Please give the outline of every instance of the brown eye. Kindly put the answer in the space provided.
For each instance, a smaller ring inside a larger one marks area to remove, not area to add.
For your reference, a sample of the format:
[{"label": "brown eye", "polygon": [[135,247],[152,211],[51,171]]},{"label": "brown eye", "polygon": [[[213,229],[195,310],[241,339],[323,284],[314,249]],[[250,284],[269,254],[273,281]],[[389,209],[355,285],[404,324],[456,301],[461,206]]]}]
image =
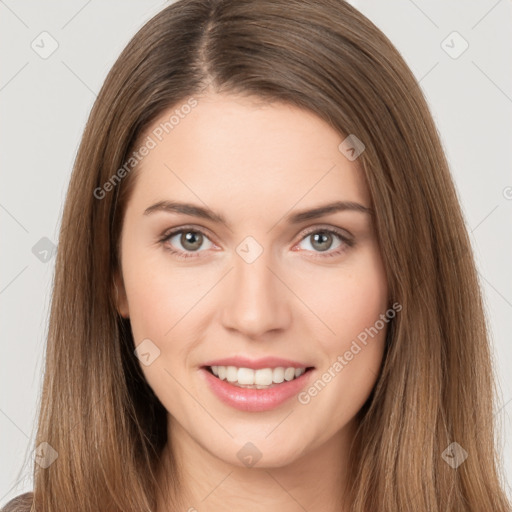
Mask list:
[{"label": "brown eye", "polygon": [[184,249],[192,251],[197,251],[201,246],[203,242],[203,235],[196,231],[183,231],[179,239],[181,244]]},{"label": "brown eye", "polygon": [[330,233],[322,231],[312,234],[312,239],[311,246],[320,251],[324,251],[329,249],[332,245],[333,241],[333,235]]},{"label": "brown eye", "polygon": [[210,246],[206,246],[206,249],[211,248],[213,245],[206,234],[198,230],[189,228],[182,228],[173,231],[160,240],[168,250],[180,257],[191,257],[196,256],[192,253],[202,253],[201,248],[204,248],[205,242],[209,242]]},{"label": "brown eye", "polygon": [[351,247],[355,245],[354,241],[340,231],[333,229],[326,229],[317,228],[306,233],[300,243],[310,240],[309,247],[304,248],[309,252],[314,253],[314,256],[337,256]]}]

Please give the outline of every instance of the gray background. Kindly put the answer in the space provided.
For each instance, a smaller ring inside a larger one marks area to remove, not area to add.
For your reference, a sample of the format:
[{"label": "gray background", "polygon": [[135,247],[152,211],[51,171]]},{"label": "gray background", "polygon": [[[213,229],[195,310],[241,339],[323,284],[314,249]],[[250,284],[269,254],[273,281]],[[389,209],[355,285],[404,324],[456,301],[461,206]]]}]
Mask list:
[{"label": "gray background", "polygon": [[[79,141],[91,106],[111,65],[134,33],[166,4],[154,1],[27,1],[0,0],[0,116],[0,150],[1,166],[0,211],[2,246],[0,254],[0,320],[3,330],[0,382],[0,505],[21,492],[32,489],[31,463],[36,415],[40,390],[54,261],[52,245],[56,244],[65,193]],[[507,362],[512,362],[512,344],[510,340],[512,310],[511,247],[512,174],[511,169],[512,55],[511,0],[450,1],[391,0],[384,3],[372,0],[350,2],[380,27],[402,53],[423,88],[437,124],[449,160],[476,255],[490,323],[500,396],[496,415],[509,495],[512,478],[512,371],[507,371]],[[45,55],[57,44],[55,52]]]}]

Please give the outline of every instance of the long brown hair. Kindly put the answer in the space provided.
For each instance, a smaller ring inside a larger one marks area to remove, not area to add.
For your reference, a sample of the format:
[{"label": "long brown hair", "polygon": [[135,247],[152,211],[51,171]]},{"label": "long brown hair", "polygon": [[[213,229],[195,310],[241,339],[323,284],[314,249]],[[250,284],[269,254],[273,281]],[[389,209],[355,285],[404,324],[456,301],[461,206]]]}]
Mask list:
[{"label": "long brown hair", "polygon": [[[493,417],[496,392],[484,310],[470,242],[439,136],[421,90],[407,65],[387,37],[355,8],[341,0],[181,0],[163,9],[135,35],[110,71],[91,112],[77,156],[66,199],[58,247],[36,446],[47,442],[59,456],[48,468],[34,463],[33,507],[39,512],[65,510],[100,512],[155,510],[159,458],[166,443],[166,411],[146,383],[135,355],[129,321],[118,315],[113,277],[119,270],[119,238],[125,206],[135,182],[137,165],[128,164],[151,123],[168,108],[199,99],[204,92],[239,94],[268,101],[281,101],[309,110],[328,122],[343,138],[353,133],[366,146],[358,161],[365,174],[375,213],[376,230],[392,299],[404,307],[390,327],[383,363],[375,388],[360,413],[360,424],[351,454],[353,472],[349,488],[353,512],[510,511],[504,491],[495,446]],[[456,468],[447,462],[446,450],[464,450],[468,457]],[[169,484],[177,486],[176,468],[169,468]]]}]

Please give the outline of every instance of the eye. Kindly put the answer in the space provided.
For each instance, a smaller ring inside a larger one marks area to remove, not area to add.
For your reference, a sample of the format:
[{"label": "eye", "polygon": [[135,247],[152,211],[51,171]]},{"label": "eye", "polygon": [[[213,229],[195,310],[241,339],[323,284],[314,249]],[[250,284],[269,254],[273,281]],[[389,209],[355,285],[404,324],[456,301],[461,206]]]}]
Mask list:
[{"label": "eye", "polygon": [[[339,230],[334,228],[320,228],[316,227],[305,234],[300,243],[310,240],[308,244],[312,252],[317,253],[313,256],[327,257],[336,256],[342,253],[354,245],[354,241]],[[338,239],[338,244],[334,246],[334,251],[330,250]]]},{"label": "eye", "polygon": [[[210,240],[205,232],[199,229],[185,226],[168,232],[160,241],[168,251],[180,258],[198,257],[202,247],[205,249],[211,249],[214,245]],[[355,245],[354,240],[345,235],[342,231],[334,228],[321,228],[317,227],[305,233],[299,244],[312,238],[308,245],[312,248],[306,248],[307,251],[315,253],[313,257],[330,257],[339,255]],[[337,239],[336,250],[330,250]],[[206,241],[206,247],[203,247]]]},{"label": "eye", "polygon": [[[164,244],[166,249],[179,257],[183,258],[196,257],[194,253],[201,252],[199,249],[203,246],[205,241],[208,241],[210,245],[206,247],[206,249],[210,248],[214,245],[212,243],[204,232],[195,228],[190,228],[183,227],[172,231],[164,236],[160,241],[160,242]],[[172,247],[179,245],[183,248],[177,250]]]}]

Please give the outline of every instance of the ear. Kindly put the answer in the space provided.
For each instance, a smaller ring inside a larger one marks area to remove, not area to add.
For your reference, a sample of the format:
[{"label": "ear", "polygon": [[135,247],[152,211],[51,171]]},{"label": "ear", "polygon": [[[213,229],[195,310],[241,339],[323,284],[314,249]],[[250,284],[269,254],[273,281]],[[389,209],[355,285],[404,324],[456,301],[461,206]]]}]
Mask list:
[{"label": "ear", "polygon": [[129,318],[129,311],[127,297],[123,280],[117,271],[114,276],[114,293],[116,308],[121,317],[125,318]]}]

